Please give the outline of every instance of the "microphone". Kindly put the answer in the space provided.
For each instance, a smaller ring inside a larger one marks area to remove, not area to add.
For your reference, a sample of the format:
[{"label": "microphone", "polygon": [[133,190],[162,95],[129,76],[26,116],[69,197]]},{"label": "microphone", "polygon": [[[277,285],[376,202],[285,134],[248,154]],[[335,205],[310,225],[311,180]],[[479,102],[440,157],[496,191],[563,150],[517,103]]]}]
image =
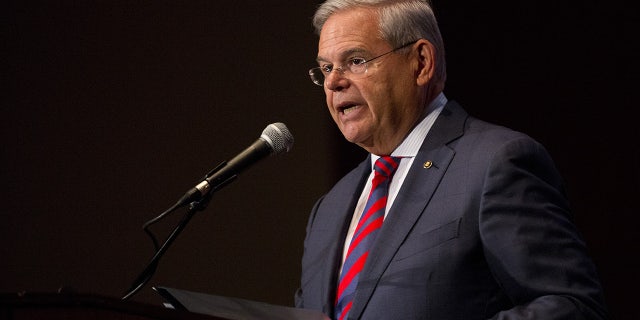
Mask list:
[{"label": "microphone", "polygon": [[250,166],[269,155],[274,154],[278,154],[289,151],[294,143],[294,138],[284,123],[277,122],[268,125],[263,131],[260,137],[252,144],[228,162],[224,162],[207,174],[205,178],[193,188],[186,192],[184,196],[178,201],[177,205],[182,206],[201,199],[213,191],[214,192],[220,189],[236,178],[238,174]]}]

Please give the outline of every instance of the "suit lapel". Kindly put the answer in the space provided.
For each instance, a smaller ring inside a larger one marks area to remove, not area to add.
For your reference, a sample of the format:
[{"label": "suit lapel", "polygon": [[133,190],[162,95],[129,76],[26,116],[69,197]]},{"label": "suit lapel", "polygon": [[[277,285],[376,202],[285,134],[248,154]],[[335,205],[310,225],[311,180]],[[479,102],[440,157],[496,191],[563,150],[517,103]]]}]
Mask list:
[{"label": "suit lapel", "polygon": [[331,209],[335,214],[335,219],[321,220],[327,225],[320,227],[324,230],[327,230],[327,234],[323,238],[331,240],[328,244],[325,256],[317,258],[323,259],[318,263],[323,265],[318,270],[323,273],[322,276],[323,282],[322,295],[327,303],[322,310],[327,314],[333,314],[334,305],[338,279],[338,271],[341,264],[345,238],[350,223],[361,191],[371,170],[371,160],[369,155],[362,163],[340,182],[339,192],[336,196],[329,198],[325,198],[323,205]]},{"label": "suit lapel", "polygon": [[[352,308],[350,312],[350,318],[356,319],[360,317],[391,260],[423,212],[456,153],[445,144],[462,135],[464,123],[467,115],[455,102],[449,102],[442,111],[426,138],[418,153],[400,190],[378,236],[378,240],[371,251],[366,264],[360,275],[360,280]],[[430,166],[424,164],[428,161],[432,162]]]}]

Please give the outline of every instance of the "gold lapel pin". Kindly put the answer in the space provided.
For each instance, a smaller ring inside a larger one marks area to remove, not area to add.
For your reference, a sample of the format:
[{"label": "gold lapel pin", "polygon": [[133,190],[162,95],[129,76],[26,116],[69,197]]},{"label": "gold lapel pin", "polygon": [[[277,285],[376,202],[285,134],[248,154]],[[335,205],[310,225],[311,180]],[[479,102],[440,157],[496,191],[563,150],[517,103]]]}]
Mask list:
[{"label": "gold lapel pin", "polygon": [[433,164],[432,161],[427,161],[423,164],[423,168],[427,169],[431,168]]}]

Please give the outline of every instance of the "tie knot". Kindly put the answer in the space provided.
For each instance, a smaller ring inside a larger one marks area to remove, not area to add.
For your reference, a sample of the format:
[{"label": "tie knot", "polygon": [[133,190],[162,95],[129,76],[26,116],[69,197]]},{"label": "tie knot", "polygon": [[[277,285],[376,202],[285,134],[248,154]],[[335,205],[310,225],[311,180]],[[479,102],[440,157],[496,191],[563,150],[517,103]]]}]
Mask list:
[{"label": "tie knot", "polygon": [[392,176],[397,168],[399,164],[401,157],[383,156],[376,160],[374,165],[375,175],[381,175],[388,178]]}]

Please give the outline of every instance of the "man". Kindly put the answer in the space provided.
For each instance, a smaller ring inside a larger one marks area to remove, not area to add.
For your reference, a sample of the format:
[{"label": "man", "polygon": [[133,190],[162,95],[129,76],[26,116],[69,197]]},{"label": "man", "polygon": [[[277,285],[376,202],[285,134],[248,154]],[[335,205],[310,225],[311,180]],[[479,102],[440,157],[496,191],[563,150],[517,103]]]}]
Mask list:
[{"label": "man", "polygon": [[[304,247],[301,286],[296,295],[296,307],[320,310],[336,319],[602,319],[606,316],[601,287],[584,243],[571,219],[560,176],[545,149],[526,135],[472,118],[455,102],[447,100],[443,92],[446,75],[443,44],[431,7],[424,1],[385,1],[329,0],[321,5],[314,16],[314,26],[319,34],[318,67],[310,70],[312,81],[324,88],[329,112],[346,139],[368,151],[370,156],[342,179],[316,203],[310,215]],[[368,203],[372,198],[382,210],[374,209]]]}]

